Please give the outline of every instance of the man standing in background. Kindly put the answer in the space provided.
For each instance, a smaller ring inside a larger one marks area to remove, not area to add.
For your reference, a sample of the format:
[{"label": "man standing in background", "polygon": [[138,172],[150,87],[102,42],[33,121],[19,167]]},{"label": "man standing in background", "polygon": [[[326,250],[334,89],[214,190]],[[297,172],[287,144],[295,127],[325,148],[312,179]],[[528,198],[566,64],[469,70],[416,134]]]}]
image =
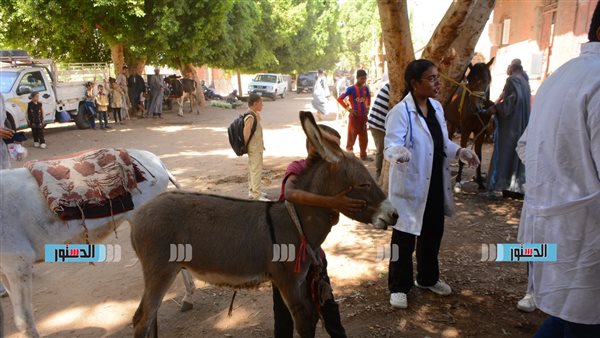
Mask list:
[{"label": "man standing in background", "polygon": [[374,101],[369,114],[367,124],[375,143],[376,149],[375,166],[376,164],[376,174],[377,180],[379,180],[382,169],[384,145],[385,133],[385,121],[389,108],[389,95],[390,87],[389,83],[385,83],[383,87],[381,88]]},{"label": "man standing in background", "polygon": [[[359,138],[360,154],[360,158],[364,161],[372,161],[372,158],[368,157],[366,152],[368,143],[367,122],[368,112],[370,105],[370,91],[366,84],[367,74],[365,70],[359,69],[356,74],[356,83],[352,86],[348,87],[345,92],[336,99],[350,114],[349,119],[346,150],[352,152],[357,137]],[[350,104],[345,102],[346,97],[350,100]]]}]

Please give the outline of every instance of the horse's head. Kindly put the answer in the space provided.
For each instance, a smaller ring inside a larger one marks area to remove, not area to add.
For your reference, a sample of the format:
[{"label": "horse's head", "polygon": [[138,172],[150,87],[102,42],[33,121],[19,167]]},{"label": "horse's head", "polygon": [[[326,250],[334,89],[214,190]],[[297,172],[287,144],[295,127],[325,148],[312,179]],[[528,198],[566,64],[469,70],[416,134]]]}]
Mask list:
[{"label": "horse's head", "polygon": [[333,196],[352,187],[351,191],[347,195],[352,198],[364,200],[367,206],[359,212],[345,215],[346,216],[364,223],[372,223],[376,228],[385,229],[388,225],[395,224],[398,214],[367,170],[362,162],[352,154],[343,151],[335,140],[323,134],[317,125],[311,112],[300,112],[301,123],[307,137],[315,148],[320,157],[298,178],[298,185],[301,189],[323,195]]},{"label": "horse's head", "polygon": [[492,79],[491,76],[490,67],[493,62],[495,58],[493,58],[487,63],[476,63],[475,65],[469,64],[468,68],[469,72],[467,76],[468,85],[469,89],[473,91],[486,92],[488,89]]}]

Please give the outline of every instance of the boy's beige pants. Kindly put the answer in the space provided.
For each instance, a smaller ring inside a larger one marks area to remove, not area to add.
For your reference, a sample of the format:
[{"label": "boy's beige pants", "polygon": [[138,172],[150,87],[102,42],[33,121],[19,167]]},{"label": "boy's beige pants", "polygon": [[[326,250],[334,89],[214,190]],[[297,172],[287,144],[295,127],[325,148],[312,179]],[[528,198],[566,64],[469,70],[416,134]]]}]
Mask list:
[{"label": "boy's beige pants", "polygon": [[261,177],[263,166],[263,152],[248,152],[248,164],[249,176],[248,174],[249,190],[248,197],[251,199],[258,199],[261,194]]}]

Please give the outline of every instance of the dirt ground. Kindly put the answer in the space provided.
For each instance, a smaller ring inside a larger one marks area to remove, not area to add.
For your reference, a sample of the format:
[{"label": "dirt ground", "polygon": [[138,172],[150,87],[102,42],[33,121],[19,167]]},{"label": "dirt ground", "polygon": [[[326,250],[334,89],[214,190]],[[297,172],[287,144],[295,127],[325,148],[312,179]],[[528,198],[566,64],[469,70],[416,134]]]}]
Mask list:
[{"label": "dirt ground", "polygon": [[[479,196],[474,184],[467,184],[465,192],[456,195],[457,216],[447,220],[440,258],[442,278],[453,287],[453,294],[445,298],[414,288],[409,295],[409,309],[396,311],[390,307],[387,286],[387,261],[378,258],[378,250],[389,245],[391,230],[380,231],[343,217],[333,229],[323,246],[328,255],[329,271],[335,296],[340,305],[342,320],[350,337],[531,337],[546,316],[540,311],[528,314],[517,311],[516,304],[526,289],[526,264],[481,262],[481,244],[515,242],[522,201],[510,200],[491,201]],[[134,119],[109,131],[76,129],[73,124],[51,125],[46,130],[47,150],[34,149],[28,140],[29,160],[66,154],[94,147],[121,147],[147,149],[160,156],[186,189],[239,197],[247,197],[246,157],[237,158],[228,145],[226,130],[228,125],[243,109],[231,110],[205,106],[200,115],[186,114],[183,119],[168,111],[163,119]],[[132,333],[131,319],[141,297],[143,286],[142,272],[129,242],[129,224],[125,224],[105,242],[122,246],[122,262],[107,264],[39,264],[34,267],[33,305],[38,331],[46,337],[130,337]],[[162,337],[271,337],[273,323],[270,285],[237,293],[232,318],[226,315],[233,290],[211,286],[197,280],[193,311],[182,313],[178,310],[184,288],[179,276],[163,301],[159,314],[159,331]],[[263,122],[266,146],[263,183],[270,197],[275,200],[279,193],[281,178],[288,163],[305,156],[305,138],[298,121],[298,111],[310,105],[310,94],[290,94],[284,99],[265,103]],[[5,335],[9,338],[20,337],[14,325],[10,300],[2,297],[1,302],[5,315]],[[332,117],[326,123],[338,129],[345,138],[345,125]],[[486,145],[483,161],[485,172],[490,158],[490,146]],[[329,337],[319,323],[316,337]],[[374,173],[373,162],[366,165]],[[23,165],[13,162],[14,168]],[[466,177],[473,175],[468,169]]]}]

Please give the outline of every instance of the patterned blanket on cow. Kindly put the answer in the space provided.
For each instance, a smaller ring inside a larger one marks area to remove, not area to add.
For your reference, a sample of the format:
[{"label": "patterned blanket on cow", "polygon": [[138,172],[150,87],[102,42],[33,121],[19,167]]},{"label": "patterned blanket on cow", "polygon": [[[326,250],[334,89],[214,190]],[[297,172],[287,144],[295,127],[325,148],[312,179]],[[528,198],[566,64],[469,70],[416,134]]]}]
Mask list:
[{"label": "patterned blanket on cow", "polygon": [[144,180],[143,173],[138,169],[125,149],[95,149],[85,151],[72,155],[44,160],[27,162],[25,166],[31,173],[40,187],[42,194],[46,199],[51,210],[64,220],[87,218],[101,218],[130,210],[134,208],[130,192],[137,188],[137,183]]}]

